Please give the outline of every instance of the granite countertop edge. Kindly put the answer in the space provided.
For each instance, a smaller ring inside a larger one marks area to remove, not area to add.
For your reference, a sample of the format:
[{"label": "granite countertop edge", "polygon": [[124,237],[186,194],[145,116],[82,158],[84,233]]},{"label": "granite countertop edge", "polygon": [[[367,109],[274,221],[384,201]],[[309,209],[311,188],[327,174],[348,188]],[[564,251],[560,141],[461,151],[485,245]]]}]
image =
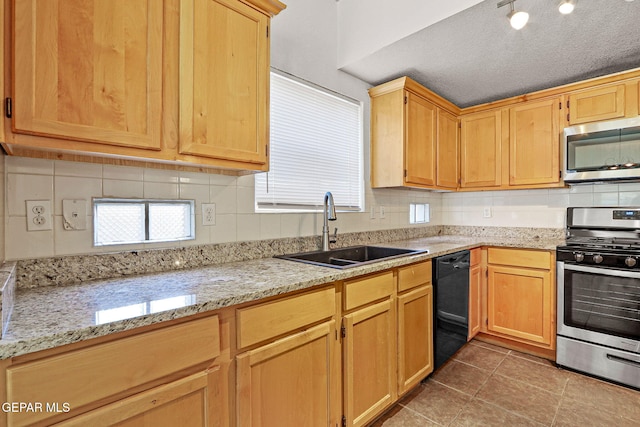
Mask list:
[{"label": "granite countertop edge", "polygon": [[[25,289],[17,291],[13,314],[5,334],[0,341],[0,360],[61,346],[206,312],[284,294],[426,260],[458,251],[483,246],[493,246],[553,250],[564,241],[558,240],[546,240],[458,236],[439,236],[397,241],[376,245],[429,251],[423,253],[341,270],[272,258],[230,263],[193,269],[96,281],[70,286]],[[113,305],[117,308],[125,305],[149,307],[155,299],[174,298],[185,293],[193,296],[195,302],[179,308],[168,309],[96,325],[97,313],[105,306]],[[47,304],[54,307],[40,307]]]}]

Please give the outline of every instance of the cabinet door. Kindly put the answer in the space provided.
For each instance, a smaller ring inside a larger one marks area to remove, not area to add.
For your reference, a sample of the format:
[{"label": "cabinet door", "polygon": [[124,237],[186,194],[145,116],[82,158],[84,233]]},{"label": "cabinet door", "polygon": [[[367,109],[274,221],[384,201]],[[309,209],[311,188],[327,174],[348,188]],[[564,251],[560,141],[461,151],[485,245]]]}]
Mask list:
[{"label": "cabinet door", "polygon": [[501,164],[502,160],[501,141],[501,111],[484,112],[461,117],[461,187],[489,187],[501,185]]},{"label": "cabinet door", "polygon": [[471,265],[470,270],[469,302],[469,324],[468,341],[477,335],[481,331],[482,309],[482,267],[479,263],[475,265]]},{"label": "cabinet door", "polygon": [[398,393],[403,394],[411,389],[430,373],[433,371],[433,301],[432,286],[428,285],[416,289],[403,295],[398,296]]},{"label": "cabinet door", "polygon": [[180,153],[264,165],[267,161],[268,127],[268,110],[269,54],[267,34],[269,18],[253,8],[237,0],[181,0],[180,35],[180,108],[179,113]]},{"label": "cabinet door", "polygon": [[[15,15],[14,47],[13,126],[16,132],[139,148],[159,150],[161,125],[163,3],[155,0],[71,1],[44,1],[27,0],[13,2]],[[71,149],[72,145],[68,141],[59,143],[61,149]]]},{"label": "cabinet door", "polygon": [[396,346],[394,327],[395,321],[395,313],[390,299],[345,315],[342,322],[345,329],[345,337],[343,341],[343,361],[344,411],[347,426],[361,426],[365,425],[396,400],[396,366],[395,362]]},{"label": "cabinet door", "polygon": [[547,100],[523,103],[510,109],[510,159],[509,166],[510,170],[509,185],[520,185],[556,183],[560,181],[560,140],[559,125],[560,119],[559,98]]},{"label": "cabinet door", "polygon": [[621,118],[625,116],[625,85],[621,84],[606,87],[578,92],[569,95],[569,121],[570,125],[610,119]]},{"label": "cabinet door", "polygon": [[552,308],[554,301],[550,270],[542,270],[489,265],[488,270],[488,330],[494,332],[544,345],[550,347],[552,343]]},{"label": "cabinet door", "polygon": [[116,424],[120,427],[173,427],[177,426],[192,427],[218,426],[227,425],[227,421],[223,419],[220,389],[225,385],[221,378],[219,366],[205,371],[149,390],[68,420],[56,425],[67,427],[78,427]]},{"label": "cabinet door", "polygon": [[409,183],[428,185],[435,185],[436,181],[436,166],[435,162],[436,150],[436,107],[429,102],[409,92],[406,92],[407,96],[406,131],[406,148],[405,154],[406,174],[405,181]]},{"label": "cabinet door", "polygon": [[337,418],[331,404],[334,399],[335,388],[334,347],[336,340],[335,321],[332,320],[307,330],[244,353],[237,357],[237,418],[239,426],[272,426],[276,427],[325,426],[337,424]]},{"label": "cabinet door", "polygon": [[437,140],[436,185],[440,187],[455,189],[458,185],[459,176],[458,125],[458,121],[456,117],[438,108],[437,117]]}]

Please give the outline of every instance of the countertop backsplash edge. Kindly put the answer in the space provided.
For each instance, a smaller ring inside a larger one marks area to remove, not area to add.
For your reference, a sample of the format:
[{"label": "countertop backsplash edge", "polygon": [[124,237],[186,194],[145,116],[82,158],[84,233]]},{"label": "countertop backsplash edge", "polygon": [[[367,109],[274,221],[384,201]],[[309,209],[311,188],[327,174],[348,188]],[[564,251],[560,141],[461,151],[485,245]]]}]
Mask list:
[{"label": "countertop backsplash edge", "polygon": [[[303,237],[234,242],[163,249],[136,250],[99,254],[70,255],[46,258],[27,259],[15,261],[15,279],[17,288],[33,288],[45,286],[62,286],[97,280],[109,279],[134,275],[175,271],[197,268],[226,263],[267,258],[277,255],[318,250],[320,243],[319,235]],[[335,247],[344,247],[367,244],[378,244],[386,242],[436,236],[461,235],[476,237],[512,237],[538,239],[558,239],[564,237],[564,229],[455,226],[439,226],[432,226],[403,228],[341,234]]]}]

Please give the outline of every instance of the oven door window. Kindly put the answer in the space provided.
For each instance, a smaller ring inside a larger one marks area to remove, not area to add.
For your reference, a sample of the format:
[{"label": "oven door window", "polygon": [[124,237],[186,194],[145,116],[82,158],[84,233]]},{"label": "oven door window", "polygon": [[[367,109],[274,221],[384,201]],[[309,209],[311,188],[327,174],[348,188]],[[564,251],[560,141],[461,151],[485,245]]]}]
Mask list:
[{"label": "oven door window", "polygon": [[612,270],[601,268],[592,268],[593,272],[578,271],[572,270],[566,264],[564,275],[564,324],[570,326],[636,340],[640,339],[640,277],[619,277],[610,274],[616,274],[616,270]]}]

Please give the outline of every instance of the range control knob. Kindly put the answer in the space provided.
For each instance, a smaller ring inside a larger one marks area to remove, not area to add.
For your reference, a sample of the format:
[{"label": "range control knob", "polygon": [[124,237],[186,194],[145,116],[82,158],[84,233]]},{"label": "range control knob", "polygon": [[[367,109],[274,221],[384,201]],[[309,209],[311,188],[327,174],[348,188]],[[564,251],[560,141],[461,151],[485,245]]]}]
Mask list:
[{"label": "range control knob", "polygon": [[597,254],[593,256],[593,263],[594,261],[597,265],[598,264],[602,263],[603,259],[603,257],[601,255]]},{"label": "range control knob", "polygon": [[625,260],[625,265],[629,267],[633,267],[637,264],[637,260],[635,258],[631,257],[627,257]]},{"label": "range control knob", "polygon": [[582,253],[575,253],[574,256],[575,261],[580,262],[582,262],[584,259],[584,254]]}]

